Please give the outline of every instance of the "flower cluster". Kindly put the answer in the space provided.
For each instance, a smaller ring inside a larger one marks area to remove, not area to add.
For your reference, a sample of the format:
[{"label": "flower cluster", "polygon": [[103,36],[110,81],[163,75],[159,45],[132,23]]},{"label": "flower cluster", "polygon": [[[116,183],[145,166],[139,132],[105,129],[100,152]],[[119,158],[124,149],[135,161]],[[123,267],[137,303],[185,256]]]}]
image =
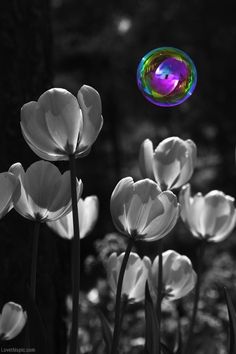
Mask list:
[{"label": "flower cluster", "polygon": [[[32,300],[35,300],[37,261],[37,252],[40,223],[46,223],[56,233],[62,237],[74,240],[73,264],[72,271],[73,275],[74,309],[75,316],[72,327],[71,353],[77,352],[77,334],[73,338],[73,333],[77,333],[78,320],[78,312],[77,308],[79,301],[79,240],[91,232],[96,222],[98,215],[98,200],[95,195],[80,200],[83,188],[82,181],[76,178],[75,158],[87,156],[103,125],[100,96],[96,90],[89,86],[84,85],[78,92],[77,98],[66,90],[57,88],[51,89],[42,94],[37,102],[33,101],[25,104],[21,110],[21,130],[27,144],[42,160],[35,162],[25,171],[21,163],[14,163],[7,172],[0,173],[0,218],[4,217],[13,207],[22,216],[36,223],[33,239],[32,252],[31,277],[30,284]],[[21,306],[10,301],[4,306],[0,320],[0,339],[5,340],[10,340],[19,334],[23,328],[27,319],[27,314],[23,311]],[[70,160],[70,170],[62,174],[50,161]]]},{"label": "flower cluster", "polygon": [[[145,341],[145,351],[157,354],[162,353],[161,328],[161,305],[163,300],[172,301],[180,299],[195,289],[195,296],[193,311],[185,354],[189,351],[198,305],[200,289],[200,270],[196,273],[189,258],[172,250],[163,250],[163,239],[172,232],[180,216],[194,237],[199,239],[204,248],[207,242],[219,242],[225,240],[236,226],[236,212],[233,198],[215,189],[204,196],[199,192],[192,198],[189,181],[193,174],[197,159],[197,147],[191,139],[183,140],[177,136],[164,139],[154,150],[152,141],[147,139],[140,145],[139,162],[141,178],[135,182],[130,176],[121,179],[115,187],[111,196],[110,205],[111,218],[116,229],[127,242],[126,251],[120,254],[113,252],[104,263],[106,268],[108,282],[112,292],[116,298],[115,307],[114,329],[112,334],[106,317],[101,313],[101,320],[108,354],[117,354],[118,350],[124,309],[130,303],[144,301],[146,323],[147,327]],[[64,89],[54,88],[43,93],[38,100],[27,103],[21,109],[21,130],[27,144],[42,160],[37,161],[25,170],[20,162],[13,164],[7,172],[0,173],[0,219],[12,209],[35,224],[32,246],[32,259],[30,277],[31,300],[35,308],[37,264],[37,256],[40,224],[44,223],[55,233],[72,243],[72,320],[69,350],[70,354],[75,354],[79,352],[78,330],[79,326],[80,260],[80,241],[92,231],[98,218],[98,198],[91,195],[82,200],[83,182],[77,179],[76,159],[87,155],[101,130],[103,122],[100,96],[96,90],[89,86],[82,86],[76,97]],[[17,336],[24,328],[29,314],[18,304],[9,301],[3,307],[0,317],[0,340],[10,340]],[[147,254],[142,258],[131,249],[139,242],[147,242],[156,253],[152,260]],[[62,160],[69,162],[69,170],[62,174],[52,162]],[[158,340],[151,340],[152,333],[158,336]],[[179,199],[175,191],[179,189]]]},{"label": "flower cluster", "polygon": [[[158,292],[158,271],[159,255],[152,261],[146,256],[142,259],[135,253],[131,252],[129,258],[125,272],[123,281],[122,296],[124,296],[131,302],[137,302],[145,300],[145,284],[148,282],[154,303],[156,301]],[[196,274],[192,267],[189,257],[183,256],[172,250],[169,250],[163,253],[163,280],[162,298],[168,300],[173,301],[185,296],[194,288],[196,281]],[[112,253],[109,258],[106,265],[107,271],[108,281],[113,293],[116,294],[117,285],[122,261],[124,257],[124,253],[120,254],[118,257],[116,253]]]},{"label": "flower cluster", "polygon": [[[230,197],[219,191],[211,191],[204,198],[200,192],[192,198],[190,194],[190,184],[186,184],[192,176],[196,162],[197,154],[196,145],[190,140],[185,141],[177,137],[171,137],[162,141],[154,151],[152,142],[148,139],[143,142],[140,149],[139,162],[141,175],[144,179],[134,182],[131,177],[123,178],[117,185],[112,193],[110,206],[113,222],[118,231],[129,238],[126,252],[118,256],[114,253],[110,255],[106,265],[109,285],[116,296],[116,314],[111,353],[116,354],[120,333],[121,321],[119,313],[122,309],[120,302],[136,302],[143,301],[148,302],[147,285],[157,314],[160,329],[161,323],[161,300],[176,300],[185,296],[196,287],[193,313],[190,326],[189,335],[187,340],[185,354],[189,353],[191,346],[191,341],[198,305],[200,285],[200,279],[193,269],[192,264],[189,258],[172,250],[162,251],[160,242],[158,253],[153,262],[146,256],[142,259],[135,253],[131,252],[133,244],[138,241],[160,241],[174,228],[179,216],[179,210],[182,219],[187,225],[193,236],[199,238],[205,246],[205,241],[220,242],[229,236],[235,226],[236,214],[234,203],[234,198]],[[153,315],[146,309],[146,322],[153,321]],[[180,189],[179,198],[179,204],[175,195],[171,190]],[[154,352],[161,353],[161,341],[159,336],[159,349],[152,347]],[[152,339],[147,334],[146,343],[153,343]],[[154,325],[154,332],[158,330]]]}]

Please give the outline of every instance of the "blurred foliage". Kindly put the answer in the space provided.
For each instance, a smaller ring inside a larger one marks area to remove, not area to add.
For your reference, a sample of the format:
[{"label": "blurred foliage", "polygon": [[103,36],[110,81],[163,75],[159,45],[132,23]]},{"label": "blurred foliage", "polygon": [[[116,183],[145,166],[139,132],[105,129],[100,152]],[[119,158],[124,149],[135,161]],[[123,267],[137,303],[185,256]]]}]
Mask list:
[{"label": "blurred foliage", "polygon": [[[85,158],[78,161],[78,175],[84,182],[84,195],[97,194],[100,201],[100,217],[96,228],[91,235],[82,241],[82,291],[86,300],[91,289],[99,288],[105,298],[101,306],[108,317],[112,308],[112,299],[104,282],[105,274],[99,255],[109,254],[109,246],[113,251],[125,244],[117,237],[118,247],[112,235],[102,240],[104,235],[114,231],[109,211],[109,201],[111,193],[119,178],[130,175],[137,179],[140,175],[137,162],[140,143],[146,138],[150,138],[156,146],[164,138],[173,135],[194,140],[198,148],[198,161],[192,181],[193,192],[207,192],[212,189],[219,189],[232,196],[236,196],[235,149],[236,121],[234,117],[234,87],[233,72],[235,56],[236,26],[232,0],[223,6],[221,2],[189,0],[164,1],[148,0],[115,1],[69,0],[52,0],[50,10],[48,0],[21,1],[1,1],[1,37],[2,57],[0,90],[1,96],[1,172],[7,169],[12,162],[21,161],[26,167],[37,158],[26,145],[21,135],[19,125],[20,107],[27,101],[37,98],[43,91],[53,86],[66,88],[75,95],[82,84],[92,85],[100,92],[103,105],[104,127],[90,154]],[[235,300],[235,256],[236,246],[235,233],[223,244],[210,246],[205,261],[205,273],[195,345],[197,353],[214,353],[223,353],[227,330],[227,314],[224,302],[222,286],[226,284]],[[195,63],[198,73],[198,84],[191,98],[179,106],[168,108],[157,107],[146,101],[138,90],[136,83],[136,69],[141,58],[150,50],[161,46],[173,46],[186,51]],[[52,339],[52,353],[65,353],[66,342],[65,321],[67,314],[65,299],[70,290],[70,243],[57,237],[44,227],[41,235],[38,274],[38,302]],[[12,211],[0,224],[1,304],[10,299],[24,303],[22,288],[27,281],[31,246],[31,224],[23,220]],[[180,220],[177,227],[164,241],[165,250],[171,248],[189,256],[196,264],[196,243]],[[132,344],[140,348],[143,336],[143,309],[129,308],[124,325],[124,335],[130,327],[132,340],[124,336],[124,350],[128,353],[138,353],[138,349],[129,349]],[[99,320],[93,321],[95,311],[90,300],[83,301],[82,311],[85,315],[81,335],[85,340],[85,353],[92,349],[86,344],[86,339],[94,338],[93,343],[100,348]],[[180,310],[184,332],[188,325],[187,319],[192,304],[191,295],[177,305],[175,311]],[[156,242],[151,245],[140,243],[137,247],[139,254],[154,257],[156,253]],[[167,314],[164,325],[167,335],[174,326]],[[62,170],[69,168],[65,163],[58,163]]]}]

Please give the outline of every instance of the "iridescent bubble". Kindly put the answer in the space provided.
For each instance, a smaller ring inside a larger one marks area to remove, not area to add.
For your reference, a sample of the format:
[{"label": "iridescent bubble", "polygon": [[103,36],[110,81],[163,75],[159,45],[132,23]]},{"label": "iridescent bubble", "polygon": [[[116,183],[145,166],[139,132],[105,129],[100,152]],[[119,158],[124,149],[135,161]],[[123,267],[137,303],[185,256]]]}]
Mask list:
[{"label": "iridescent bubble", "polygon": [[191,96],[195,88],[197,80],[197,74],[195,65],[189,56],[181,50],[171,47],[161,47],[148,52],[142,59],[139,64],[137,71],[137,84],[144,97],[155,105],[167,107],[179,105]]}]

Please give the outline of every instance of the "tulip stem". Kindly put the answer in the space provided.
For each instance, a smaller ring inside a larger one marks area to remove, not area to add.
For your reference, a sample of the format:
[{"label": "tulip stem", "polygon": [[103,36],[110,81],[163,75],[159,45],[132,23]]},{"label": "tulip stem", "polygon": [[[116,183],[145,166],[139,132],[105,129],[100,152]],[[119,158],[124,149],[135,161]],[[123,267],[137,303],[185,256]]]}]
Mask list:
[{"label": "tulip stem", "polygon": [[40,222],[36,220],[35,222],[33,236],[32,252],[31,269],[31,270],[30,289],[33,301],[34,299],[35,301],[36,291],[36,279],[37,267],[38,249],[39,234],[40,226]]},{"label": "tulip stem", "polygon": [[205,242],[206,241],[202,240],[197,253],[197,270],[196,268],[197,274],[197,280],[196,284],[195,291],[194,301],[192,314],[190,324],[188,336],[185,347],[184,354],[187,354],[191,352],[191,346],[193,334],[194,327],[198,308],[198,304],[200,295],[200,290],[201,280],[202,270],[203,260],[205,248]]},{"label": "tulip stem", "polygon": [[159,339],[159,353],[157,354],[161,354],[161,311],[162,293],[162,286],[163,268],[163,256],[162,258],[163,244],[162,239],[159,240],[158,257],[158,279],[157,306],[157,316],[159,324],[159,330],[160,332],[158,337]]},{"label": "tulip stem", "polygon": [[77,199],[76,176],[76,161],[74,155],[70,155],[70,162],[71,188],[72,208],[73,220],[74,236],[72,242],[72,325],[70,337],[70,354],[78,354],[80,350],[79,349],[78,333],[79,323],[79,299],[80,277],[80,236],[79,223],[78,208]]},{"label": "tulip stem", "polygon": [[109,354],[115,354],[118,352],[118,348],[120,332],[121,328],[123,315],[121,317],[121,300],[122,288],[123,280],[127,263],[129,258],[130,253],[133,246],[134,241],[134,237],[130,237],[128,243],[123,260],[121,266],[118,279],[116,295],[115,316],[115,322],[113,336],[112,340],[111,353]]}]

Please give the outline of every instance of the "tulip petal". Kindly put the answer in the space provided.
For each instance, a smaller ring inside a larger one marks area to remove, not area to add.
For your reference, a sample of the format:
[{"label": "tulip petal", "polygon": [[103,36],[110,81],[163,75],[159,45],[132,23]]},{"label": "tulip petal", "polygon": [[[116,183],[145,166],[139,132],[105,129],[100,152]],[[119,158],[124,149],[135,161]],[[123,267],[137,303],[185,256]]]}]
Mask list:
[{"label": "tulip petal", "polygon": [[28,168],[25,174],[24,183],[25,190],[28,195],[28,201],[34,211],[34,216],[38,215],[42,219],[46,217],[49,209],[51,205],[53,199],[59,192],[58,187],[59,189],[61,174],[57,167],[49,162],[40,160],[34,163]]},{"label": "tulip petal", "polygon": [[209,238],[209,241],[215,242],[219,242],[224,240],[230,234],[234,228],[236,224],[236,211],[234,207],[233,208],[233,209],[229,215],[227,220],[223,225],[223,226],[218,229],[217,228],[218,225],[216,225],[216,231],[213,237]]},{"label": "tulip petal", "polygon": [[198,193],[192,198],[190,194],[191,190],[190,185],[188,184],[184,186],[183,186],[181,190],[179,195],[179,199],[181,207],[181,217],[184,222],[187,223],[192,233],[195,237],[199,237],[200,233],[202,236],[205,231],[203,228],[204,226],[201,222],[202,213],[204,213],[204,207],[205,203],[204,198],[201,193]]},{"label": "tulip petal", "polygon": [[[80,235],[81,239],[85,237],[93,228],[97,220],[98,214],[98,198],[95,196],[90,196],[84,199],[80,198],[78,204]],[[56,233],[60,236],[64,238],[70,239],[74,236],[73,221],[73,215],[71,210],[69,213],[57,220],[47,222],[47,225]],[[79,192],[81,196],[81,189]]]},{"label": "tulip petal", "polygon": [[18,199],[18,196],[16,196],[16,188],[18,188],[18,179],[12,173],[8,172],[2,172],[4,173],[0,173],[0,193],[1,197],[0,202],[0,218],[4,217],[12,208],[13,206],[13,199],[15,193],[15,198],[17,197]]},{"label": "tulip petal", "polygon": [[154,152],[153,150],[153,146],[152,142],[148,139],[146,139],[142,144],[140,148],[139,159],[139,165],[141,174],[143,178],[147,178],[154,179],[153,168],[153,156]]},{"label": "tulip petal", "polygon": [[33,146],[35,151],[38,156],[38,152],[43,153],[47,156],[53,155],[54,156],[60,153],[61,149],[52,137],[48,130],[47,125],[45,121],[44,111],[37,102],[32,101],[22,106],[21,111],[21,127],[23,135],[27,142],[30,143],[30,147]]},{"label": "tulip petal", "polygon": [[190,184],[185,184],[181,189],[179,193],[180,210],[180,214],[183,221],[185,222],[188,220],[189,220],[191,212],[190,211],[190,197],[191,199],[190,191],[191,189]]},{"label": "tulip petal", "polygon": [[180,174],[181,170],[180,166],[180,162],[176,160],[172,162],[172,163],[168,165],[166,164],[162,164],[158,159],[156,154],[154,153],[153,167],[155,179],[161,186],[163,190],[173,188],[173,186],[175,186],[176,181]]},{"label": "tulip petal", "polygon": [[[140,270],[141,261],[138,255],[132,252],[131,252],[128,260],[124,275],[122,289],[122,294],[126,294],[130,299],[135,297],[135,277]],[[119,264],[119,268],[117,272],[118,276],[120,271],[120,270],[122,262],[124,257],[124,253],[122,253],[118,258]],[[117,276],[117,279],[118,281],[118,277]]]},{"label": "tulip petal", "polygon": [[195,143],[191,140],[190,139],[185,141],[185,145],[187,149],[186,158],[187,161],[184,164],[181,171],[180,175],[173,188],[178,188],[185,184],[185,183],[189,181],[193,173],[194,167],[196,163],[197,153],[197,149]]},{"label": "tulip petal", "polygon": [[109,257],[107,261],[106,267],[107,275],[108,282],[114,295],[116,294],[116,289],[118,280],[117,273],[117,267],[116,269],[117,263],[117,255],[114,251]]},{"label": "tulip petal", "polygon": [[161,203],[157,201],[157,197],[161,192],[157,184],[149,179],[145,179],[137,182],[132,185],[134,190],[128,210],[127,216],[127,220],[130,229],[136,230],[139,235],[143,234],[143,229],[145,228],[148,217],[153,206],[153,201],[155,201],[156,209],[155,207],[157,213],[161,213],[164,211]]},{"label": "tulip petal", "polygon": [[163,237],[169,233],[175,225],[177,221],[179,214],[179,207],[176,196],[170,191],[165,191],[160,194],[158,199],[161,204],[163,208],[163,212],[155,217],[149,224],[148,222],[146,229],[143,230],[147,235],[145,239],[147,241],[152,241],[157,240]]},{"label": "tulip petal", "polygon": [[81,240],[83,238],[90,233],[92,229],[93,229],[98,217],[98,198],[95,196],[90,196],[84,199],[85,200],[80,199],[78,204],[79,216],[80,232],[80,236]]},{"label": "tulip petal", "polygon": [[125,230],[130,231],[129,229],[129,225],[127,223],[126,213],[127,213],[126,209],[130,202],[132,196],[133,190],[133,185],[134,183],[132,178],[130,177],[126,177],[119,181],[114,190],[111,197],[110,208],[113,221],[113,222],[116,227],[121,233],[125,233]]},{"label": "tulip petal", "polygon": [[164,185],[168,189],[172,188],[180,174],[181,170],[183,167],[187,150],[184,141],[176,137],[171,137],[162,141],[157,147],[154,152],[154,158],[153,167],[155,179],[162,185]]},{"label": "tulip petal", "polygon": [[78,92],[77,96],[80,107],[82,111],[83,119],[83,131],[77,149],[77,153],[83,152],[90,148],[95,141],[102,127],[103,123],[103,118],[101,114],[101,101],[99,93],[93,88],[87,85],[83,85]]},{"label": "tulip petal", "polygon": [[20,183],[20,197],[17,199],[13,198],[14,205],[14,209],[22,216],[32,220],[34,219],[34,212],[32,208],[32,206],[29,200],[28,195],[24,186],[25,186],[25,172],[23,167],[22,167],[21,163],[15,163],[9,168],[9,172],[13,173],[18,179]]},{"label": "tulip petal", "polygon": [[25,140],[33,152],[41,158],[41,159],[51,161],[62,161],[69,160],[69,156],[67,155],[63,152],[58,151],[58,153],[53,153],[51,152],[50,154],[47,152],[40,150],[42,149],[37,148],[28,140],[23,131],[22,130],[22,135],[23,135]]},{"label": "tulip petal", "polygon": [[73,217],[72,212],[69,212],[69,213],[59,219],[52,221],[48,221],[46,222],[48,227],[50,228],[57,234],[63,238],[70,239],[72,238],[74,233],[73,228]]},{"label": "tulip petal", "polygon": [[79,133],[82,129],[83,122],[80,108],[77,99],[71,93],[66,90],[58,88],[54,88],[47,91],[41,95],[38,101],[43,110],[45,115],[45,119],[49,133],[54,141],[62,150],[67,152],[67,154],[71,154],[75,153],[76,148],[79,137]]},{"label": "tulip petal", "polygon": [[187,139],[185,142],[187,148],[189,153],[190,158],[191,156],[192,167],[194,167],[196,163],[197,157],[197,149],[196,145],[191,139]]},{"label": "tulip petal", "polygon": [[144,179],[134,183],[134,195],[138,195],[140,198],[142,203],[147,203],[151,200],[155,200],[161,193],[162,192],[158,184],[153,181],[149,179]]},{"label": "tulip petal", "polygon": [[136,262],[136,269],[132,270],[136,273],[134,285],[129,294],[130,299],[134,299],[137,302],[143,301],[145,296],[145,286],[148,275],[151,269],[151,262],[149,258],[145,256],[141,261],[140,257]]},{"label": "tulip petal", "polygon": [[[57,193],[57,196],[54,196],[53,203],[50,208],[48,214],[48,219],[53,221],[58,219],[64,216],[70,212],[72,207],[71,201],[70,182],[70,172],[66,171],[61,177],[60,185],[59,190],[60,188],[60,193]],[[78,202],[83,190],[83,185],[82,181],[77,179],[76,183],[77,195],[77,202]]]},{"label": "tulip petal", "polygon": [[230,212],[230,206],[228,202],[225,197],[224,193],[219,191],[211,191],[205,196],[204,201],[205,199],[205,204],[204,213],[202,213],[201,221],[202,227],[203,230],[204,228],[204,235],[210,236],[214,236],[214,231],[216,232],[215,228],[216,224],[216,219],[219,217],[225,216],[226,220]]}]

